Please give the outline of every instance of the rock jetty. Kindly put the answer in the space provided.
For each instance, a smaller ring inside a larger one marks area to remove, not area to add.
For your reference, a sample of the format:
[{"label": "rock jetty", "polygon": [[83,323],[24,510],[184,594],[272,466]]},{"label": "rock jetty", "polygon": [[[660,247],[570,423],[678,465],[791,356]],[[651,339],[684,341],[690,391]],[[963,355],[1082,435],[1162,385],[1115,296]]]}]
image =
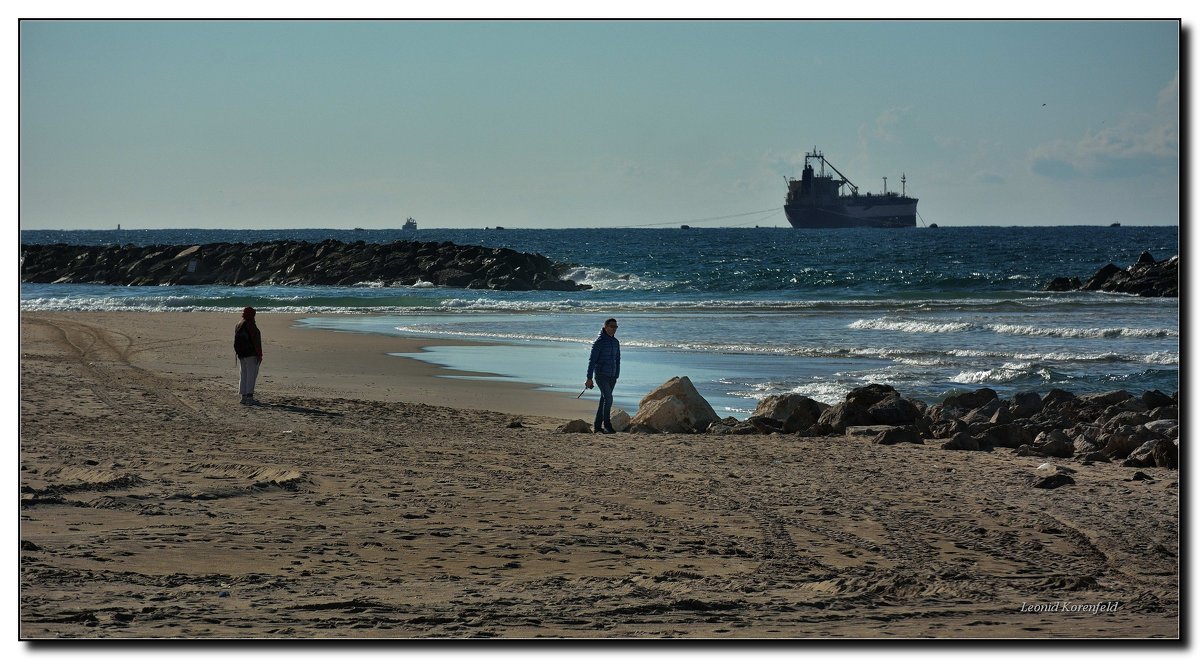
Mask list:
[{"label": "rock jetty", "polygon": [[1178,285],[1179,255],[1157,262],[1148,251],[1144,251],[1134,265],[1124,269],[1110,263],[1098,270],[1091,278],[1084,282],[1077,277],[1059,277],[1046,284],[1045,291],[1070,291],[1075,290],[1100,291],[1133,294],[1144,297],[1178,297]]},{"label": "rock jetty", "polygon": [[562,277],[569,267],[537,254],[522,253],[506,248],[457,245],[451,242],[399,241],[385,244],[328,240],[316,243],[297,241],[137,246],[21,245],[21,276],[24,283],[90,283],[116,285],[352,285],[367,282],[391,286],[428,282],[441,286],[512,291],[537,290],[573,291],[591,288]]}]

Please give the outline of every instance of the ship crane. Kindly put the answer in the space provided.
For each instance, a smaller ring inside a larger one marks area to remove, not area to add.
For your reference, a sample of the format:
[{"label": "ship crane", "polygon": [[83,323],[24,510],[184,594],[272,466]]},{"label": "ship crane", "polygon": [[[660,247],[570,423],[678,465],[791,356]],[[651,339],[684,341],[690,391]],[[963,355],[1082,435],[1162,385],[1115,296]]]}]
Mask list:
[{"label": "ship crane", "polygon": [[816,158],[820,160],[822,169],[821,174],[824,177],[824,168],[827,163],[831,169],[841,177],[843,183],[849,186],[853,195],[858,195],[858,187],[854,184],[834,166],[825,159],[822,152],[818,151],[814,147],[814,151],[812,154],[806,155],[806,166],[808,160],[811,158]]}]

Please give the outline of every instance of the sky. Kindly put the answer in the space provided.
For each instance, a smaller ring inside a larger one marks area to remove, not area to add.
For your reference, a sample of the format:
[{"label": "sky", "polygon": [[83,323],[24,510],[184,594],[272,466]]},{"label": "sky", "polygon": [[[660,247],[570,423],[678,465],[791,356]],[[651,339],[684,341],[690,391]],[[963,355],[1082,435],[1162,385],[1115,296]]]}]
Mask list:
[{"label": "sky", "polygon": [[898,190],[903,174],[923,223],[943,225],[1178,225],[1180,209],[1180,25],[1177,21],[987,20],[948,21],[678,20],[656,21],[23,21],[19,25],[19,220],[21,229],[398,227],[411,215],[425,228],[713,226],[784,225],[785,177],[799,177],[806,152],[816,147],[862,191]]}]

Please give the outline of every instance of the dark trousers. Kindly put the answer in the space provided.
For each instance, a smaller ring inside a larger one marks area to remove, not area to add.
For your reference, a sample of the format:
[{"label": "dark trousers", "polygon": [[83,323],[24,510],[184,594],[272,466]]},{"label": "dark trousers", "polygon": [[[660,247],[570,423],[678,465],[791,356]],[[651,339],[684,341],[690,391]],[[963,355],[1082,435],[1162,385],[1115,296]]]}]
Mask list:
[{"label": "dark trousers", "polygon": [[613,377],[597,373],[594,377],[595,384],[600,389],[600,398],[595,420],[594,427],[596,430],[605,429],[611,429],[611,423],[610,416],[613,399],[613,391],[617,379]]}]

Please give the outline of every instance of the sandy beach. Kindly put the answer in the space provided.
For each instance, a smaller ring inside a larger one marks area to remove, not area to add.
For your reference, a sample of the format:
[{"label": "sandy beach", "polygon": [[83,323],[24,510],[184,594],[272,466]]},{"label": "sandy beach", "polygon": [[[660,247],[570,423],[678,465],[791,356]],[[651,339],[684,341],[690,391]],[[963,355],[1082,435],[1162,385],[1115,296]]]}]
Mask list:
[{"label": "sandy beach", "polygon": [[554,429],[568,419],[591,419],[595,403],[512,383],[479,380],[387,353],[416,352],[428,341],[295,328],[296,316],[261,314],[265,356],[257,390],[262,406],[240,406],[231,338],[236,316],[216,313],[38,313],[20,314],[20,636],[24,638],[248,638],[603,637],[630,638],[1177,638],[1180,634],[1179,471],[1128,467],[1053,459],[1075,470],[1075,485],[1046,491],[1030,486],[1032,472],[1047,459],[996,452],[945,452],[933,444],[882,446],[843,437],[561,434]]}]

